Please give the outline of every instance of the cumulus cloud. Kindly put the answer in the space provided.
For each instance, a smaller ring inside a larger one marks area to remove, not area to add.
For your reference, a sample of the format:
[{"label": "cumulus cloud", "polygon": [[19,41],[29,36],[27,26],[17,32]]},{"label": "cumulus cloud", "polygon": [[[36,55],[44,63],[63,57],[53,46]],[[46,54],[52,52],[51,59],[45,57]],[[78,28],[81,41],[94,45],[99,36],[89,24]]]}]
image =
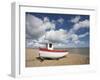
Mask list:
[{"label": "cumulus cloud", "polygon": [[84,21],[80,21],[81,17],[80,16],[76,16],[76,17],[71,19],[70,22],[74,23],[73,28],[71,28],[69,32],[71,33],[75,33],[77,31],[81,28],[89,28],[90,23],[88,19],[82,20]]},{"label": "cumulus cloud", "polygon": [[77,41],[79,38],[77,34],[73,34],[71,35],[72,41]]},{"label": "cumulus cloud", "polygon": [[[26,47],[44,47],[46,46],[42,43],[53,42],[58,44],[54,45],[54,47],[67,47],[67,45],[71,46],[75,46],[75,44],[81,44],[84,42],[80,41],[80,38],[82,38],[90,34],[87,32],[83,34],[79,35],[74,32],[76,32],[81,28],[89,28],[89,20],[85,19],[87,20],[80,21],[80,16],[78,16],[73,19],[71,19],[71,22],[75,23],[74,24],[72,28],[70,29],[69,30],[69,31],[62,29],[64,28],[56,29],[56,25],[55,21],[56,22],[55,20],[51,20],[47,17],[45,17],[42,19],[33,15],[29,14],[27,14],[26,17]],[[65,19],[61,18],[56,21],[60,23],[63,24],[64,20]]]},{"label": "cumulus cloud", "polygon": [[58,30],[51,30],[46,33],[46,39],[52,42],[62,42],[60,43],[65,42],[67,35],[67,34],[66,30],[60,29]]},{"label": "cumulus cloud", "polygon": [[48,17],[44,17],[43,21],[45,22],[49,22],[50,21]]},{"label": "cumulus cloud", "polygon": [[41,19],[33,15],[27,14],[26,17],[26,38],[35,39],[37,39],[44,35],[46,30],[49,29],[55,29],[55,24],[49,21],[50,20],[46,17],[44,17],[44,20]]},{"label": "cumulus cloud", "polygon": [[73,23],[75,23],[79,22],[79,21],[81,17],[80,16],[76,16],[76,17],[71,19],[70,21]]},{"label": "cumulus cloud", "polygon": [[44,17],[43,21],[43,25],[40,27],[44,27],[46,29],[55,29],[55,23],[52,21],[51,23],[48,17]]},{"label": "cumulus cloud", "polygon": [[67,45],[62,43],[56,43],[55,45],[54,43],[54,48],[67,48]]},{"label": "cumulus cloud", "polygon": [[34,40],[30,39],[32,40],[28,39],[30,40],[26,40],[26,47],[29,48],[37,48],[42,47],[46,47],[46,45],[42,43],[37,42],[39,41]]},{"label": "cumulus cloud", "polygon": [[80,29],[85,28],[89,28],[90,24],[89,20],[86,19],[82,21],[79,21],[73,25],[73,26],[69,31],[69,33],[70,35],[75,33]]},{"label": "cumulus cloud", "polygon": [[90,32],[86,32],[86,33],[78,35],[76,34],[72,34],[71,37],[72,41],[76,44],[81,43],[83,43],[83,41],[80,41],[80,39],[85,37],[90,34],[88,33]]},{"label": "cumulus cloud", "polygon": [[29,14],[27,14],[26,17],[26,36],[27,34],[26,38],[35,39],[36,39],[42,35],[44,34],[45,30],[45,28],[40,26],[44,25],[43,24],[43,21],[41,19]]},{"label": "cumulus cloud", "polygon": [[89,28],[89,20],[85,19],[87,20],[81,21],[80,21],[73,26],[73,30],[79,30],[81,28]]},{"label": "cumulus cloud", "polygon": [[58,22],[62,24],[63,24],[64,20],[63,18],[60,18],[56,21]]},{"label": "cumulus cloud", "polygon": [[86,32],[86,33],[79,35],[79,38],[82,38],[90,34],[88,33],[90,32]]},{"label": "cumulus cloud", "polygon": [[55,24],[52,22],[47,21],[46,23],[45,21],[41,27],[44,27],[46,29],[44,30],[49,29],[55,29]]}]

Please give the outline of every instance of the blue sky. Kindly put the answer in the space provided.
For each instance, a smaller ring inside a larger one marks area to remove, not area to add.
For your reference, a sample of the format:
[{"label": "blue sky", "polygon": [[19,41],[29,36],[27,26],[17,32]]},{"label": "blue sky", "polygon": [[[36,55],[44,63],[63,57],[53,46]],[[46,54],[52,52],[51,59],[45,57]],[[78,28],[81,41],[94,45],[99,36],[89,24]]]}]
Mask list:
[{"label": "blue sky", "polygon": [[39,43],[46,42],[52,42],[58,44],[55,47],[83,47],[89,47],[89,30],[90,26],[89,22],[90,18],[89,20],[89,15],[85,15],[71,14],[60,14],[56,13],[58,14],[48,13],[39,13],[27,12],[26,15],[26,46],[30,47],[35,46],[41,46],[39,45],[43,46],[44,45]]}]

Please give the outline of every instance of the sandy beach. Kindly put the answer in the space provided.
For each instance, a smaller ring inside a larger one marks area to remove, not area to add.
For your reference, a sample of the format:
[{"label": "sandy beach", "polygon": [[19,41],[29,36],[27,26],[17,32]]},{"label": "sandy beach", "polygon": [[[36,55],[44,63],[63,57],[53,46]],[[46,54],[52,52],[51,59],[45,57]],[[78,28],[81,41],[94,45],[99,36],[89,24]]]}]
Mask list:
[{"label": "sandy beach", "polygon": [[26,67],[35,67],[48,66],[56,66],[69,65],[78,65],[89,64],[89,56],[84,55],[80,54],[77,53],[73,54],[69,51],[69,54],[65,57],[58,60],[51,60],[45,59],[45,60],[41,62],[39,58],[38,49],[26,48],[26,65],[25,63]]}]

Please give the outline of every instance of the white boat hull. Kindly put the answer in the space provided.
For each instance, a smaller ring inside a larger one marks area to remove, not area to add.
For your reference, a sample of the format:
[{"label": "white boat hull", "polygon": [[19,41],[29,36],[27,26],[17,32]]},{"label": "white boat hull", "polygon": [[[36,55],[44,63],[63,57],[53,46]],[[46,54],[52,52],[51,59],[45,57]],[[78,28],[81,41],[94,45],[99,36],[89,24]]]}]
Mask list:
[{"label": "white boat hull", "polygon": [[69,52],[53,52],[43,51],[39,50],[39,55],[40,57],[49,58],[58,58],[66,56],[68,53]]}]

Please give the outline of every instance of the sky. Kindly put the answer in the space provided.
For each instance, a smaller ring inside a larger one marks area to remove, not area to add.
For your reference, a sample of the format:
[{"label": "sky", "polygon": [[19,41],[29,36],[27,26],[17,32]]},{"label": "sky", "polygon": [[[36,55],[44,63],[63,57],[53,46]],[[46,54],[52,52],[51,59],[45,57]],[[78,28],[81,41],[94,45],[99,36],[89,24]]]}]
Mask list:
[{"label": "sky", "polygon": [[58,14],[48,13],[40,13],[26,12],[26,24],[25,22],[26,28],[26,47],[30,48],[37,47],[45,47],[45,46],[44,42],[45,43],[51,42],[54,43],[54,47],[57,48],[76,48],[85,47],[89,47],[89,35],[90,25],[89,21],[90,23],[89,15],[70,14],[60,14],[56,13]]}]

